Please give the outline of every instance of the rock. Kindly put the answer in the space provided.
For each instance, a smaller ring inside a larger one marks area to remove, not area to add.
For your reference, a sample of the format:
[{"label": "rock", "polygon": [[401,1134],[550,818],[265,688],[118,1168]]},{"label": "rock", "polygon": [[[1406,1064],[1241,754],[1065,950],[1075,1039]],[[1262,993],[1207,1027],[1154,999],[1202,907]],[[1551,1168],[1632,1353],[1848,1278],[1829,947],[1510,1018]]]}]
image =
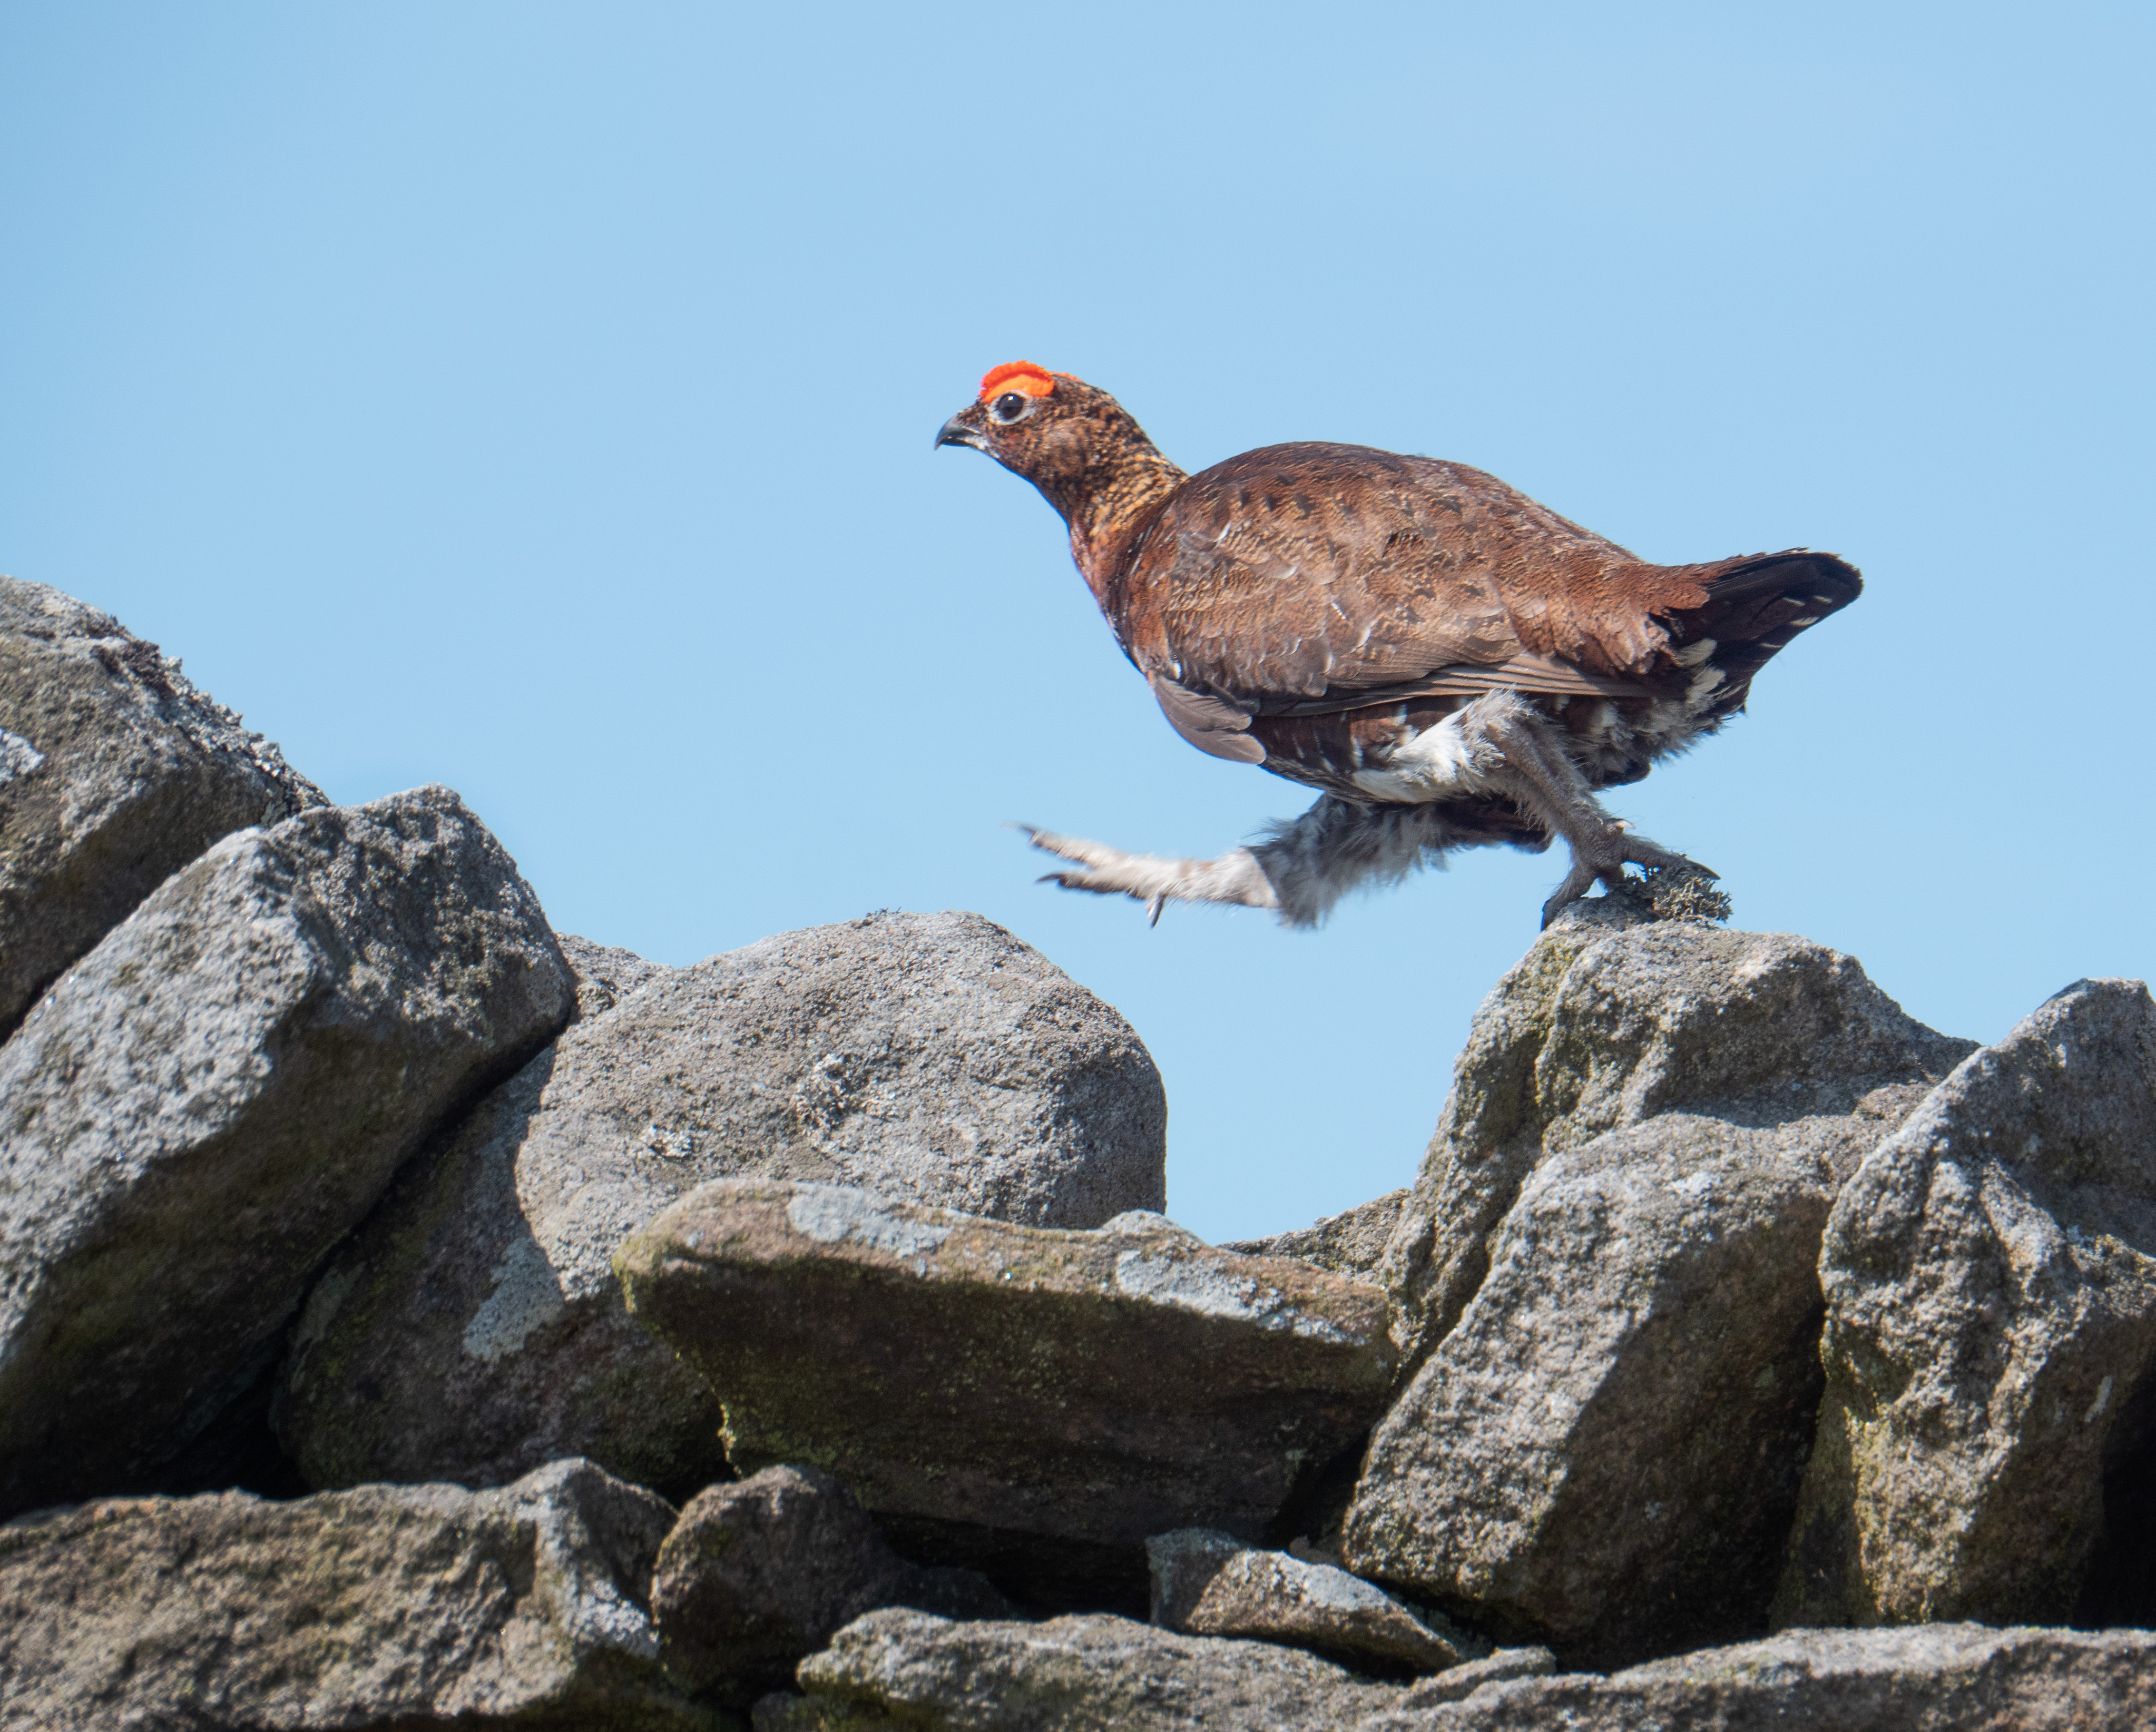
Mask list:
[{"label": "rock", "polygon": [[1254,1549],[1219,1530],[1186,1528],[1147,1540],[1147,1547],[1152,1579],[1152,1621],[1158,1626],[1186,1634],[1255,1639],[1317,1650],[1345,1663],[1371,1663],[1419,1672],[1437,1672],[1460,1663],[1464,1655],[1455,1643],[1383,1591],[1337,1568],[1301,1561],[1285,1553]]},{"label": "rock", "polygon": [[1214,1250],[1157,1215],[1128,1215],[1094,1232],[1029,1228],[832,1186],[722,1180],[691,1192],[624,1247],[617,1259],[633,1310],[699,1371],[724,1402],[731,1458],[744,1472],[778,1461],[814,1462],[837,1475],[910,1555],[983,1566],[1005,1587],[1022,1568],[1070,1582],[1127,1567],[1137,1587],[1146,1536],[1195,1524],[1258,1539],[1306,1473],[1356,1444],[1381,1407],[1392,1370],[1381,1292],[1293,1260],[1247,1258]]},{"label": "rock", "polygon": [[1685,923],[1640,924],[1632,899],[1613,896],[1574,904],[1505,976],[1478,1010],[1439,1123],[1383,1268],[1398,1308],[1394,1332],[1410,1364],[1452,1328],[1486,1273],[1489,1237],[1540,1160],[1663,1112],[1691,1110],[1753,1127],[1857,1116],[1871,1126],[1841,1125],[1835,1137],[1863,1150],[1884,1135],[1975,1043],[1941,1035],[1915,1022],[1867,980],[1855,959],[1791,935],[1722,931]]},{"label": "rock", "polygon": [[42,999],[0,1053],[0,1097],[8,1103],[0,1176],[0,1512],[139,1487],[258,1378],[323,1258],[367,1215],[400,1166],[454,1108],[530,1055],[570,1014],[571,979],[534,897],[495,840],[447,789],[423,789],[356,808],[318,808],[266,830],[234,833],[166,882]]},{"label": "rock", "polygon": [[506,1489],[477,1494],[449,1485],[371,1486],[277,1504],[241,1493],[101,1501],[22,1518],[0,1529],[0,1727],[126,1726],[139,1732],[434,1724],[675,1729],[716,1728],[716,1716],[690,1702],[658,1663],[659,1640],[644,1609],[645,1581],[674,1513],[661,1499],[580,1461],[557,1462]]},{"label": "rock", "polygon": [[1418,1682],[1400,1699],[1399,1709],[1411,1710],[1464,1700],[1487,1685],[1522,1678],[1550,1676],[1558,1670],[1554,1655],[1544,1646],[1501,1649]]},{"label": "rock", "polygon": [[1373,1435],[1342,1538],[1347,1565],[1510,1633],[1548,1642],[1570,1663],[1603,1666],[1763,1631],[1806,1456],[1820,1383],[1818,1245],[1832,1197],[1863,1156],[1915,1104],[1948,1056],[1966,1049],[1903,1017],[1849,958],[1796,939],[1664,924],[1597,935],[1561,928],[1544,939],[1483,1008],[1425,1170],[1390,1253],[1423,1331],[1444,1331]]},{"label": "rock", "polygon": [[1399,1693],[1298,1650],[1265,1643],[1184,1636],[1106,1614],[1060,1617],[1043,1623],[953,1622],[910,1610],[875,1611],[840,1631],[829,1648],[802,1663],[798,1679],[808,1695],[758,1704],[757,1732],[808,1732],[827,1727],[964,1728],[1027,1732],[1145,1732],[1151,1729],[1341,1729],[1390,1704]]},{"label": "rock", "polygon": [[2025,1732],[2127,1732],[2156,1723],[2156,1635],[2146,1631],[1997,1630],[1965,1624],[1861,1632],[1794,1631],[1755,1643],[1712,1649],[1617,1673],[1547,1674],[1547,1652],[1493,1655],[1470,1694],[1452,1694],[1476,1668],[1465,1666],[1405,1687],[1363,1680],[1313,1657],[1268,1644],[1180,1636],[1106,1616],[1061,1617],[1044,1624],[952,1623],[907,1611],[877,1611],[849,1626],[798,1671],[805,1696],[773,1697],[757,1705],[757,1732],[909,1728],[909,1732],[1190,1732],[1225,1727],[1335,1732],[1964,1732],[1980,1726]]},{"label": "rock", "polygon": [[[2139,981],[2082,981],[2046,1003],[1999,1043],[1969,1058],[1894,1136],[1874,1150],[1835,1206],[1824,1248],[1827,1389],[1788,1572],[1774,1608],[1779,1622],[1862,1624],[1968,1617],[1999,1622],[2076,1617],[2110,1502],[2131,1503],[2156,1427],[2146,1392],[2156,1370],[2156,1007]],[[2149,1535],[2133,1535],[2145,1579]]]},{"label": "rock", "polygon": [[0,1038],[14,1027],[37,997],[160,884],[225,834],[248,826],[272,824],[326,802],[319,790],[286,766],[276,747],[244,730],[239,716],[194,689],[173,662],[106,615],[46,587],[0,576]]},{"label": "rock", "polygon": [[576,978],[578,1018],[589,1018],[602,1014],[654,980],[673,975],[679,971],[649,961],[624,948],[602,945],[581,936],[561,934],[557,940]]},{"label": "rock", "polygon": [[1225,1243],[1221,1248],[1244,1254],[1295,1257],[1356,1279],[1380,1280],[1388,1246],[1396,1230],[1411,1190],[1404,1186],[1340,1214],[1322,1218],[1312,1226],[1257,1240]]},{"label": "rock", "polygon": [[1490,1683],[1456,1702],[1439,1695],[1460,1674],[1445,1673],[1403,1692],[1398,1708],[1365,1718],[1353,1732],[1967,1732],[1977,1728],[2025,1732],[2128,1732],[2156,1722],[2156,1637],[2144,1631],[1995,1630],[1967,1623],[1861,1632],[1797,1630],[1750,1644],[1706,1650],[1604,1676],[1575,1673]]},{"label": "rock", "polygon": [[977,915],[884,915],[780,936],[685,969],[637,976],[627,953],[583,951],[587,981],[626,996],[577,1025],[475,1111],[442,1153],[410,1176],[338,1257],[310,1303],[297,1335],[277,1422],[287,1447],[316,1486],[390,1478],[501,1483],[547,1458],[574,1453],[676,1497],[728,1476],[717,1404],[704,1385],[626,1316],[609,1259],[623,1239],[701,1181],[735,1175],[837,1176],[880,1191],[1038,1224],[1091,1227],[1131,1207],[1158,1207],[1164,1191],[1164,1094],[1151,1058],[1122,1017],[1030,950]]},{"label": "rock", "polygon": [[796,1664],[857,1616],[878,1607],[898,1604],[951,1617],[1011,1618],[1017,1611],[974,1571],[914,1566],[891,1550],[869,1516],[835,1479],[817,1469],[783,1466],[765,1469],[742,1483],[711,1486],[691,1501],[660,1550],[650,1590],[663,1663],[701,1695],[740,1709],[792,1679]]}]

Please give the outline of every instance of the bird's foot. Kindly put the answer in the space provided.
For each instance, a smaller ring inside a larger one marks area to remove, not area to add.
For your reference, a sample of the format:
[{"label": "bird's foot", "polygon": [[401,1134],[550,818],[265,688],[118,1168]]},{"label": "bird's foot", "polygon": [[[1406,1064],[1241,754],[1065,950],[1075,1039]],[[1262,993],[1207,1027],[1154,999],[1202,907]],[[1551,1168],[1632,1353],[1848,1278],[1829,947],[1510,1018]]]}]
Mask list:
[{"label": "bird's foot", "polygon": [[1213,861],[1134,854],[1100,843],[1018,825],[1034,847],[1076,863],[1084,869],[1050,873],[1041,879],[1070,889],[1105,894],[1125,894],[1146,903],[1151,922],[1156,924],[1168,900],[1207,901],[1265,908],[1278,906],[1273,889],[1250,849],[1237,849]]},{"label": "bird's foot", "polygon": [[1710,880],[1718,879],[1719,874],[1631,832],[1627,823],[1612,819],[1568,837],[1573,851],[1573,863],[1564,880],[1543,907],[1542,925],[1546,930],[1564,909],[1580,899],[1596,881],[1614,891],[1629,881],[1624,869],[1628,863],[1674,874],[1679,872]]}]

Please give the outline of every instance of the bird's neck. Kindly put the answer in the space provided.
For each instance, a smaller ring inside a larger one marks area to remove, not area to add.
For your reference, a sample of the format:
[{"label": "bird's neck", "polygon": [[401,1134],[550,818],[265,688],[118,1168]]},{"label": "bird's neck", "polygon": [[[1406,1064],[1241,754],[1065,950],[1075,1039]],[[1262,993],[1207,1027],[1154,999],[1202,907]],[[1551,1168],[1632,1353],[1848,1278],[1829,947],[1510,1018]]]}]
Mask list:
[{"label": "bird's neck", "polygon": [[1067,522],[1074,560],[1097,602],[1113,623],[1118,612],[1110,590],[1122,553],[1136,530],[1188,476],[1142,436],[1089,464],[1084,473],[1068,479],[1036,480],[1036,484]]}]

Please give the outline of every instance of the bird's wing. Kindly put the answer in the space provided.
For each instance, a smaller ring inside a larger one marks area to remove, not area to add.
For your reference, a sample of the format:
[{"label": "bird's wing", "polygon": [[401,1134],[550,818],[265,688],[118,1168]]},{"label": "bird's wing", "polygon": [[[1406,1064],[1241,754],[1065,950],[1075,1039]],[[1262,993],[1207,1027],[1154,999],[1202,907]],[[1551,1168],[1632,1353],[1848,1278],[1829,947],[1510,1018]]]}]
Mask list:
[{"label": "bird's wing", "polygon": [[1265,715],[1341,709],[1414,695],[1511,687],[1532,692],[1626,694],[1666,664],[1668,613],[1705,600],[1704,568],[1651,567],[1476,469],[1358,447],[1302,443],[1256,450],[1189,479],[1147,527],[1119,587],[1123,640],[1151,676],[1227,697],[1233,705]]},{"label": "bird's wing", "polygon": [[1265,747],[1247,733],[1252,712],[1207,694],[1196,691],[1168,676],[1150,672],[1147,678],[1161,709],[1174,730],[1188,742],[1211,755],[1236,761],[1262,763],[1267,756]]}]

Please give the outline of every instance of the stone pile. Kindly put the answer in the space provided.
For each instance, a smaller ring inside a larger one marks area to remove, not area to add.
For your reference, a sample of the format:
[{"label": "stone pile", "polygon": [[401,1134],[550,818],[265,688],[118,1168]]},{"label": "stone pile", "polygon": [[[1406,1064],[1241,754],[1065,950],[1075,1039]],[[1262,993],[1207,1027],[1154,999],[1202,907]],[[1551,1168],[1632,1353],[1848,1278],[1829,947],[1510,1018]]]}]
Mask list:
[{"label": "stone pile", "polygon": [[444,788],[337,807],[116,622],[48,589],[0,580],[0,1728],[605,1727],[2122,1727],[2156,1722],[2156,1012],[2138,982],[2078,982],[1985,1049],[1913,1022],[1848,957],[1806,940],[1660,918],[1645,894],[1582,904],[1541,939],[1481,1007],[1415,1182],[1301,1232],[1214,1248],[1165,1217],[1165,1094],[1145,1048],[1116,1012],[978,915],[891,914],[781,936],[682,969],[554,932],[500,843]]}]

